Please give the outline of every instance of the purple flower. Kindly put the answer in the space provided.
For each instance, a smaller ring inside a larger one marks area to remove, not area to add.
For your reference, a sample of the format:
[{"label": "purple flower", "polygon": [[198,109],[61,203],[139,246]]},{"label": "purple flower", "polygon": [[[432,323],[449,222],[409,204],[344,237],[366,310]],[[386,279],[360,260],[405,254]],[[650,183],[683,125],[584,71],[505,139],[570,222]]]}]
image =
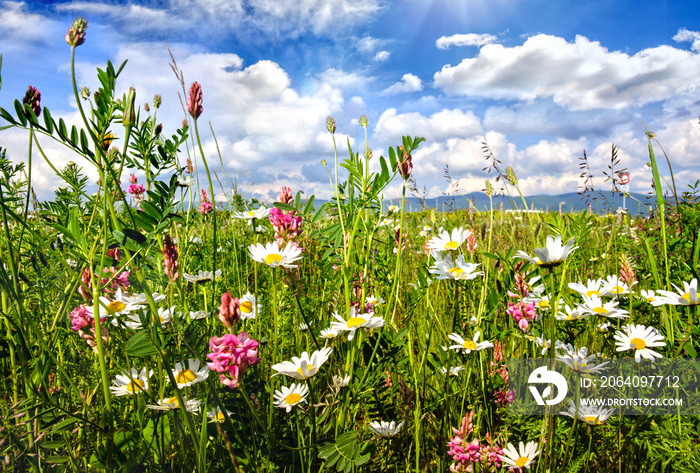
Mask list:
[{"label": "purple flower", "polygon": [[[41,113],[41,107],[40,102],[41,98],[41,94],[34,86],[29,86],[23,100],[23,105],[29,105],[29,107],[34,113],[38,117]],[[25,115],[29,118],[29,114],[25,111]]]},{"label": "purple flower", "polygon": [[196,120],[203,112],[203,100],[202,89],[198,82],[194,82],[191,86],[189,92],[187,103],[187,109],[189,114]]}]

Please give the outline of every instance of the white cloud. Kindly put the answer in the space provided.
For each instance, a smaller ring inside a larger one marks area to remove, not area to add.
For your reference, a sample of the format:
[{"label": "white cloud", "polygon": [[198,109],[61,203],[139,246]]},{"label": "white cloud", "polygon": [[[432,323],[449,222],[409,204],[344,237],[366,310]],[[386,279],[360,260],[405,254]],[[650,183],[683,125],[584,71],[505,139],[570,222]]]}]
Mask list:
[{"label": "white cloud", "polygon": [[20,2],[5,1],[0,4],[0,37],[3,41],[3,48],[5,53],[10,49],[20,48],[23,43],[42,42],[46,43],[58,40],[56,35],[58,28],[57,23],[41,15],[28,12],[26,8],[26,3]]},{"label": "white cloud", "polygon": [[453,46],[459,47],[466,46],[482,46],[488,44],[495,43],[499,39],[495,36],[490,34],[478,34],[471,33],[467,34],[457,34],[450,36],[443,36],[436,40],[436,47],[440,49],[447,49]]},{"label": "white cloud", "polygon": [[695,51],[700,51],[700,32],[687,30],[686,28],[681,28],[673,38],[674,41],[681,42],[692,42],[691,48]]},{"label": "white cloud", "polygon": [[562,38],[541,34],[527,39],[523,45],[510,48],[497,44],[484,45],[476,57],[464,59],[458,66],[446,65],[434,75],[435,86],[442,89],[448,94],[487,98],[526,101],[550,97],[555,103],[576,110],[599,108],[621,108],[663,100],[691,91],[696,98],[700,98],[700,77],[696,74],[700,67],[700,55],[668,46],[645,49],[632,56],[618,51],[611,52],[598,43],[578,35],[572,44]]},{"label": "white cloud", "polygon": [[377,52],[374,58],[375,61],[379,62],[383,62],[389,59],[390,55],[391,54],[387,51],[382,50],[382,51]]},{"label": "white cloud", "polygon": [[399,141],[403,135],[422,136],[430,142],[452,138],[472,137],[476,135],[481,135],[482,129],[480,121],[471,111],[466,111],[445,109],[426,117],[416,112],[397,114],[396,109],[390,108],[382,113],[374,130],[374,136],[379,142],[389,144]]},{"label": "white cloud", "polygon": [[403,75],[402,80],[394,84],[383,91],[383,93],[389,95],[403,93],[407,93],[421,91],[423,87],[421,79],[413,74],[408,73]]}]

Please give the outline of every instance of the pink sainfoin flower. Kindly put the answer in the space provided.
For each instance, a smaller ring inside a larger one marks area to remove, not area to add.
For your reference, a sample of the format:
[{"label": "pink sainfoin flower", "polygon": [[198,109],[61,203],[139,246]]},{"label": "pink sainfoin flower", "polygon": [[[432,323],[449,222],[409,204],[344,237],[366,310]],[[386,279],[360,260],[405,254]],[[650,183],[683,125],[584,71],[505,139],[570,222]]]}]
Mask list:
[{"label": "pink sainfoin flower", "polygon": [[474,412],[472,411],[462,419],[462,423],[460,429],[452,428],[454,435],[448,445],[449,448],[448,453],[453,458],[453,462],[450,468],[450,472],[473,472],[473,463],[481,461],[481,448],[478,439],[474,438],[471,442],[467,441],[467,437],[470,436],[473,430],[473,418]]},{"label": "pink sainfoin flower", "polygon": [[240,301],[238,297],[234,298],[226,291],[221,298],[221,304],[219,308],[219,320],[227,327],[233,327],[241,317]]},{"label": "pink sainfoin flower", "polygon": [[[80,337],[84,339],[93,350],[95,352],[97,352],[97,343],[95,338],[96,333],[93,308],[85,305],[81,305],[72,311],[69,315],[71,319],[71,329],[77,332]],[[108,337],[108,331],[105,325],[101,325],[102,340],[103,345],[107,343]],[[107,317],[101,317],[99,321],[104,322]]]},{"label": "pink sainfoin flower", "polygon": [[68,32],[65,36],[65,40],[70,46],[75,47],[84,43],[85,37],[88,21],[82,17],[77,17],[73,22],[71,28],[69,28]]},{"label": "pink sainfoin flower", "polygon": [[213,351],[206,356],[211,360],[207,365],[210,369],[220,373],[220,382],[232,389],[238,386],[241,378],[248,366],[257,364],[261,359],[257,357],[258,351],[258,342],[250,338],[246,332],[241,332],[237,335],[231,334],[227,334],[221,337],[212,337],[210,340],[210,349]]},{"label": "pink sainfoin flower", "polygon": [[127,191],[132,197],[137,202],[143,199],[143,194],[145,193],[145,189],[143,185],[138,184],[138,178],[132,173],[129,178],[130,185]]},{"label": "pink sainfoin flower", "polygon": [[500,469],[502,465],[499,455],[503,456],[503,448],[493,444],[489,433],[485,435],[486,443],[482,444],[481,457],[482,455],[482,463],[486,466],[490,468],[496,469]]},{"label": "pink sainfoin flower", "polygon": [[468,237],[466,241],[466,247],[467,251],[471,254],[473,254],[477,248],[478,244],[474,232],[471,232]]},{"label": "pink sainfoin flower", "polygon": [[496,398],[493,402],[500,407],[507,405],[515,401],[515,390],[510,390],[505,387],[494,391],[494,395]]},{"label": "pink sainfoin flower", "polygon": [[523,333],[526,333],[530,322],[536,319],[536,307],[534,302],[526,303],[521,301],[516,304],[509,302],[507,312],[519,326]]},{"label": "pink sainfoin flower", "polygon": [[[124,289],[130,287],[129,275],[129,271],[124,271],[117,274],[117,270],[113,267],[108,268],[103,268],[103,272],[107,273],[107,277],[100,278],[100,286],[102,286],[102,295],[111,295],[119,288]],[[87,300],[92,300],[92,282],[90,269],[86,267],[82,274],[81,279],[82,283],[78,289],[78,292]]]},{"label": "pink sainfoin flower", "polygon": [[408,180],[411,174],[413,169],[412,160],[412,156],[409,154],[407,154],[403,146],[399,146],[399,155],[402,160],[398,165],[398,170],[400,174],[404,180]]},{"label": "pink sainfoin flower", "polygon": [[[23,105],[29,105],[29,107],[34,113],[38,118],[41,113],[41,107],[40,102],[41,98],[41,94],[34,86],[29,86],[27,91],[23,99]],[[25,115],[29,118],[28,114],[25,111]]]},{"label": "pink sainfoin flower", "polygon": [[213,209],[213,204],[209,201],[207,191],[203,189],[201,191],[201,202],[200,206],[199,211],[202,215],[204,215],[212,211]]},{"label": "pink sainfoin flower", "polygon": [[628,286],[632,286],[636,281],[636,276],[634,271],[632,267],[626,254],[623,253],[619,255],[620,270],[621,274],[620,279],[624,281]]},{"label": "pink sainfoin flower", "polygon": [[166,235],[164,241],[164,273],[171,281],[175,282],[179,278],[178,265],[178,253],[175,244],[169,235]]},{"label": "pink sainfoin flower", "polygon": [[203,100],[202,89],[198,82],[194,82],[191,86],[189,92],[187,103],[187,109],[189,114],[196,120],[203,112]]},{"label": "pink sainfoin flower", "polygon": [[194,170],[193,167],[193,165],[190,159],[188,158],[187,157],[186,166],[186,171],[188,174],[192,174]]},{"label": "pink sainfoin flower", "polygon": [[291,189],[288,187],[285,186],[281,187],[276,201],[282,203],[290,205],[293,204],[294,200],[293,198]]}]

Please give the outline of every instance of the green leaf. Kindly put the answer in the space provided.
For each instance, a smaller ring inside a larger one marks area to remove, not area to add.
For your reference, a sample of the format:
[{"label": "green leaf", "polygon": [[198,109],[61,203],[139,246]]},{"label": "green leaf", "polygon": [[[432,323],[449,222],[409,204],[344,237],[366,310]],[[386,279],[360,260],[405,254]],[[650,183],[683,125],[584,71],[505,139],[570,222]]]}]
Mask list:
[{"label": "green leaf", "polygon": [[5,120],[14,125],[18,124],[17,123],[14,119],[15,118],[3,108],[0,108],[0,116],[2,116]]},{"label": "green leaf", "polygon": [[274,202],[274,207],[284,211],[296,211],[299,210],[295,207],[291,205],[279,202]]},{"label": "green leaf", "polygon": [[127,342],[125,347],[127,356],[142,357],[153,355],[158,353],[158,350],[149,337],[150,333],[146,330],[141,330],[131,337]]},{"label": "green leaf", "polygon": [[54,128],[54,122],[52,118],[48,108],[44,107],[43,113],[45,126],[49,134],[53,134]]},{"label": "green leaf", "polygon": [[161,220],[162,216],[159,210],[154,206],[152,202],[143,200],[145,201],[140,201],[140,205],[143,210],[157,222]]},{"label": "green leaf", "polygon": [[14,102],[15,110],[17,114],[17,117],[22,125],[22,126],[26,126],[27,124],[27,119],[24,112],[24,109],[21,102],[19,100],[15,100]]}]

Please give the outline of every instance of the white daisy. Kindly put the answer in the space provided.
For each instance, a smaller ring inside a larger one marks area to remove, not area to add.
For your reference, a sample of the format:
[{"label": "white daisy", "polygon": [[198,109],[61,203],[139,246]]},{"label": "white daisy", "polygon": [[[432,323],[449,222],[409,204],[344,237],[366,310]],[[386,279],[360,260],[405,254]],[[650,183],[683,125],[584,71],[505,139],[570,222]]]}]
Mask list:
[{"label": "white daisy", "polygon": [[238,300],[241,302],[239,306],[241,311],[241,319],[255,319],[257,315],[262,309],[262,305],[257,303],[256,297],[252,293],[248,292]]},{"label": "white daisy", "polygon": [[563,312],[561,311],[555,316],[557,320],[568,321],[573,321],[580,320],[586,318],[591,315],[589,311],[584,310],[579,307],[572,309],[569,305],[565,305]]},{"label": "white daisy", "polygon": [[378,316],[374,316],[372,312],[365,314],[358,314],[355,308],[351,306],[350,318],[346,320],[336,312],[332,314],[336,321],[331,321],[331,327],[339,332],[344,331],[349,332],[347,340],[353,340],[356,330],[362,328],[369,329],[373,329],[381,327],[384,325],[384,319]]},{"label": "white daisy", "polygon": [[431,254],[435,259],[434,265],[430,268],[429,272],[438,275],[436,279],[469,280],[474,279],[478,276],[485,273],[476,270],[480,264],[468,263],[465,262],[462,255],[459,255],[454,263],[451,254],[446,254],[444,258],[436,251],[432,251]]},{"label": "white daisy", "polygon": [[579,247],[572,247],[575,241],[575,237],[571,238],[562,248],[562,236],[558,234],[556,238],[549,235],[546,240],[546,248],[535,248],[536,258],[530,256],[521,250],[516,253],[515,258],[523,258],[541,267],[548,268],[555,267],[563,263],[573,250]]},{"label": "white daisy", "polygon": [[684,288],[682,291],[677,285],[673,285],[677,292],[674,292],[662,290],[657,290],[657,293],[661,295],[660,303],[652,302],[652,305],[661,305],[665,304],[689,306],[700,304],[700,298],[698,295],[698,279],[693,279],[690,283],[683,281]]},{"label": "white daisy", "polygon": [[518,443],[520,449],[516,450],[513,444],[510,442],[504,450],[504,455],[499,455],[499,457],[503,463],[507,465],[510,469],[519,468],[525,468],[529,469],[533,461],[540,453],[537,442],[532,441],[525,445],[522,441]]},{"label": "white daisy", "polygon": [[582,295],[590,297],[596,296],[601,297],[601,286],[603,280],[599,278],[594,280],[592,279],[588,279],[585,285],[579,282],[569,283],[568,287],[574,291]]},{"label": "white daisy", "polygon": [[457,345],[452,345],[448,348],[468,354],[474,351],[478,351],[482,350],[486,348],[493,347],[493,342],[487,341],[477,343],[477,339],[478,340],[482,332],[476,332],[472,340],[464,340],[459,334],[455,333],[448,335],[449,339],[457,343]]},{"label": "white daisy", "polygon": [[[174,396],[169,398],[165,398],[158,400],[156,405],[147,404],[146,407],[153,410],[172,410],[179,409],[180,407],[177,397]],[[183,396],[183,400],[185,404],[185,409],[190,412],[197,413],[202,402],[197,399],[188,399]]]},{"label": "white daisy", "polygon": [[331,327],[330,327],[325,329],[321,330],[320,335],[321,338],[328,339],[332,339],[338,336],[339,332],[337,328]]},{"label": "white daisy", "polygon": [[205,271],[199,270],[198,274],[190,274],[184,273],[184,279],[189,282],[196,284],[200,284],[218,279],[222,275],[222,271],[223,270],[219,269],[214,272],[210,271]]},{"label": "white daisy", "polygon": [[466,369],[462,366],[453,366],[448,368],[446,367],[440,367],[439,370],[442,374],[444,374],[448,375],[452,377],[457,377],[462,370]]},{"label": "white daisy", "polygon": [[[221,409],[217,406],[207,411],[207,417],[213,421],[213,422],[222,423],[225,421],[225,416]],[[232,416],[234,414],[226,409],[226,415]]]},{"label": "white daisy", "polygon": [[399,211],[401,209],[396,205],[392,205],[387,208],[387,213],[395,213]]},{"label": "white daisy", "polygon": [[577,306],[579,310],[585,311],[594,314],[611,318],[616,318],[620,319],[629,317],[629,311],[616,307],[620,304],[615,299],[605,303],[597,296],[590,297],[583,295],[583,303]]},{"label": "white daisy", "polygon": [[597,325],[597,329],[602,333],[608,333],[610,328],[613,325],[610,323],[603,323]]},{"label": "white daisy", "polygon": [[190,319],[195,320],[205,319],[211,315],[211,312],[203,311],[205,310],[202,310],[198,311],[190,311],[189,315]]},{"label": "white daisy", "polygon": [[657,298],[656,294],[654,290],[641,290],[641,298],[645,300],[646,303],[651,304],[653,305]]},{"label": "white daisy", "polygon": [[400,432],[404,424],[404,420],[398,424],[394,421],[387,422],[385,421],[374,421],[369,424],[369,427],[373,432],[381,437],[387,438],[395,436]]},{"label": "white daisy", "polygon": [[556,352],[555,356],[557,360],[561,361],[575,371],[582,373],[598,373],[604,371],[606,365],[610,363],[610,362],[597,363],[601,353],[588,355],[588,350],[586,347],[578,348],[570,344],[565,344],[557,349],[561,350],[565,353]]},{"label": "white daisy", "polygon": [[455,250],[465,241],[466,241],[471,234],[471,230],[464,230],[463,227],[453,229],[451,233],[444,231],[437,236],[430,239],[427,244],[427,248],[433,250],[442,251]]},{"label": "white daisy", "polygon": [[187,360],[186,365],[178,362],[175,365],[172,371],[173,376],[176,381],[178,389],[180,389],[204,381],[208,377],[210,370],[207,365],[200,366],[200,362],[197,358]]},{"label": "white daisy", "polygon": [[[532,341],[537,345],[543,347],[541,352],[541,356],[544,356],[551,347],[551,340],[545,339],[542,336],[536,337],[527,336],[525,337]],[[555,352],[559,349],[565,345],[558,339],[555,344]]]},{"label": "white daisy", "polygon": [[269,216],[270,212],[270,209],[264,207],[260,207],[257,209],[250,210],[238,212],[234,212],[233,215],[234,218],[251,220],[254,219],[262,219]]},{"label": "white daisy", "polygon": [[293,378],[302,380],[307,379],[315,375],[318,371],[321,365],[327,361],[333,349],[327,346],[322,349],[314,352],[310,358],[308,352],[303,352],[300,357],[292,357],[292,361],[285,361],[274,365],[270,368],[278,372],[274,375],[283,374]]},{"label": "white daisy", "polygon": [[[616,275],[608,275],[605,281],[603,281],[601,288],[601,296],[614,296],[614,297],[625,294],[629,294],[630,290],[629,286],[620,278]],[[637,283],[634,281],[633,285]]]},{"label": "white daisy", "polygon": [[[144,308],[148,306],[149,304],[147,297],[145,293],[142,293],[134,295],[128,295],[124,294],[121,300],[127,305],[124,312],[128,312]],[[156,293],[151,294],[151,297],[156,304],[162,302],[167,296],[163,294]],[[118,288],[117,292],[121,291]]]},{"label": "white daisy", "polygon": [[388,226],[393,226],[393,220],[388,218],[383,218],[379,223],[379,227]]},{"label": "white daisy", "polygon": [[349,385],[351,379],[351,375],[344,375],[340,374],[338,375],[333,375],[332,378],[332,382],[334,387],[340,388],[345,387]]},{"label": "white daisy", "polygon": [[113,385],[108,389],[116,396],[121,396],[141,393],[148,390],[148,380],[153,373],[153,370],[148,371],[144,367],[139,373],[135,368],[131,368],[131,372],[117,375],[113,381]]},{"label": "white daisy", "polygon": [[267,265],[273,267],[296,268],[298,265],[291,264],[302,258],[301,249],[289,243],[282,250],[276,242],[269,242],[264,246],[258,243],[249,245],[249,254],[253,260]]},{"label": "white daisy", "polygon": [[597,406],[591,406],[579,401],[578,411],[576,406],[572,400],[569,400],[569,404],[566,411],[561,411],[560,414],[576,419],[576,418],[590,425],[600,425],[606,422],[613,413],[615,409],[604,409]]},{"label": "white daisy", "polygon": [[309,393],[309,389],[306,385],[299,383],[300,384],[293,383],[290,387],[282,386],[280,390],[275,391],[273,396],[274,400],[274,407],[285,408],[287,413],[291,411],[292,407],[305,401]]},{"label": "white daisy", "polygon": [[[138,314],[125,314],[126,316],[119,319],[113,319],[113,323],[115,326],[121,323],[132,330],[139,330],[144,327]],[[157,315],[151,317],[151,322],[155,323],[159,321],[161,326],[167,325],[175,314],[174,310],[176,306],[172,306],[170,309],[158,308],[158,312]]]},{"label": "white daisy", "polygon": [[369,295],[366,299],[365,303],[373,306],[385,303],[385,300],[380,296],[381,297],[376,297],[373,295]]},{"label": "white daisy", "polygon": [[631,325],[624,326],[624,330],[618,331],[614,334],[617,346],[615,350],[619,352],[635,349],[635,361],[640,362],[642,358],[653,360],[656,358],[662,358],[662,355],[657,352],[650,349],[649,347],[661,347],[667,344],[661,340],[666,338],[657,331],[654,327],[647,327],[643,325]]},{"label": "white daisy", "polygon": [[536,307],[541,310],[549,310],[551,307],[550,296],[546,294],[541,294],[539,295],[524,297],[523,301],[526,305],[534,302]]}]

